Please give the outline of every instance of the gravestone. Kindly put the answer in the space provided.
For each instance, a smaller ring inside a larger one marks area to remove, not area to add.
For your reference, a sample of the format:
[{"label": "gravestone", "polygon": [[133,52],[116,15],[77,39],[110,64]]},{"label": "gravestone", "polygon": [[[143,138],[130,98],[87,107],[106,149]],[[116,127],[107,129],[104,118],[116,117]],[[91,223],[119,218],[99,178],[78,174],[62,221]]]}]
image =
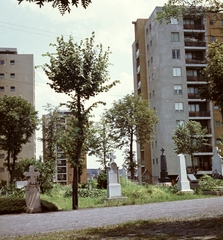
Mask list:
[{"label": "gravestone", "polygon": [[40,173],[34,171],[34,166],[31,165],[29,168],[29,172],[25,172],[24,175],[27,177],[29,177],[28,184],[29,185],[25,186],[26,194],[26,200],[27,212],[30,213],[37,213],[42,212],[40,201],[40,189],[38,184],[36,180],[36,177],[40,175]]},{"label": "gravestone", "polygon": [[170,178],[168,177],[167,166],[166,156],[164,155],[164,151],[166,151],[162,148],[161,150],[162,154],[160,158],[161,160],[161,168],[160,177],[159,181],[163,183],[166,182],[170,182]]},{"label": "gravestone", "polygon": [[187,174],[187,177],[190,183],[190,187],[193,188],[191,187],[195,188],[198,188],[199,187],[197,178],[196,178],[194,174]]},{"label": "gravestone", "polygon": [[221,175],[222,177],[223,173],[223,165],[222,158],[219,154],[219,152],[218,147],[216,147],[214,152],[214,156],[212,158],[212,174],[214,175],[215,173]]},{"label": "gravestone", "polygon": [[119,180],[118,169],[117,165],[114,161],[112,162],[111,162],[107,168],[107,196],[108,198],[121,197],[121,185],[119,184]]},{"label": "gravestone", "polygon": [[20,189],[25,188],[26,185],[27,187],[28,181],[16,181],[15,183],[15,187],[16,189]]},{"label": "gravestone", "polygon": [[183,154],[179,154],[181,155],[178,155],[178,169],[179,173],[178,184],[178,190],[182,192],[191,193],[195,192],[191,189],[190,190],[190,185],[189,181],[187,177],[186,166],[185,156]]}]

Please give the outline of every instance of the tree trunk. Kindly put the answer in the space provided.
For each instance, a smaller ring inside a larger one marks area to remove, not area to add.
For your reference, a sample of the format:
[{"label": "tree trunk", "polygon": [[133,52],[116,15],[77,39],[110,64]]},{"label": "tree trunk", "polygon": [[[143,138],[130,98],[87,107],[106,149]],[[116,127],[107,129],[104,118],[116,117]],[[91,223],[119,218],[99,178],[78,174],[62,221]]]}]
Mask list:
[{"label": "tree trunk", "polygon": [[133,152],[133,135],[131,132],[130,143],[130,148],[129,155],[130,161],[130,165],[131,179],[133,180],[135,176],[134,177],[135,173],[134,175],[135,171],[134,165]]},{"label": "tree trunk", "polygon": [[73,180],[72,189],[73,187],[72,191],[73,189],[72,202],[72,208],[73,210],[77,210],[78,208],[78,167],[76,166],[74,166],[73,171]]}]

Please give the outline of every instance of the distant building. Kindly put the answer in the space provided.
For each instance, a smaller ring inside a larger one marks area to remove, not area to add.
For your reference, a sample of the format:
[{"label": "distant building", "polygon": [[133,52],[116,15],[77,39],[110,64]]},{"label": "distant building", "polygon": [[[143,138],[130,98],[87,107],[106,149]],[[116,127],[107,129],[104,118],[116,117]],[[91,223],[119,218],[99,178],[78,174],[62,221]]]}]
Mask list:
[{"label": "distant building", "polygon": [[[56,161],[56,170],[57,170],[56,174],[53,181],[61,184],[66,185],[72,184],[73,180],[73,167],[72,169],[69,162],[68,162],[65,154],[59,146],[55,149],[55,150],[57,158]],[[59,116],[56,124],[57,128],[66,128],[66,124],[69,117],[71,117],[70,115],[70,111],[58,111]],[[87,167],[86,154],[84,157],[84,169],[82,174],[80,177],[80,182],[87,182],[87,170],[86,172]],[[47,143],[46,141],[43,141],[43,161],[47,161],[46,151]],[[46,123],[49,116],[48,115],[44,115],[42,116],[43,122],[43,139],[45,139],[44,123],[45,124]]]},{"label": "distant building", "polygon": [[[18,54],[16,48],[0,48],[0,98],[5,95],[10,96],[17,96],[21,95],[25,99],[34,105],[35,99],[35,84],[34,63],[34,59],[33,54]],[[22,152],[19,154],[18,159],[19,160],[22,158],[35,158],[36,150],[35,135],[33,135],[29,143],[23,146]],[[5,152],[0,149],[0,180],[4,180],[9,181],[9,174],[7,171],[6,167],[3,166],[4,160],[6,156]]]},{"label": "distant building", "polygon": [[[208,143],[212,146],[204,148],[203,152],[195,153],[195,165],[199,173],[211,173],[213,150],[215,146],[221,147],[222,123],[220,112],[214,104],[201,99],[199,95],[198,88],[206,83],[201,77],[200,72],[207,64],[205,57],[208,43],[217,38],[222,42],[222,37],[218,36],[219,32],[218,27],[222,28],[222,21],[214,22],[201,16],[194,20],[185,18],[178,21],[172,18],[170,24],[160,24],[154,20],[156,13],[163,9],[157,6],[148,19],[137,19],[134,23],[135,40],[132,46],[133,56],[134,88],[135,95],[142,94],[142,98],[150,100],[150,108],[155,110],[160,121],[155,125],[155,135],[150,144],[142,146],[137,145],[137,158],[141,166],[141,171],[142,177],[146,175],[146,182],[157,183],[160,176],[160,161],[161,149],[164,148],[167,159],[167,165],[169,176],[175,178],[178,174],[177,154],[174,151],[175,146],[171,137],[174,130],[180,124],[184,124],[189,120],[193,120],[199,122],[203,127],[208,129]],[[192,164],[188,156],[187,159],[188,170]]]}]

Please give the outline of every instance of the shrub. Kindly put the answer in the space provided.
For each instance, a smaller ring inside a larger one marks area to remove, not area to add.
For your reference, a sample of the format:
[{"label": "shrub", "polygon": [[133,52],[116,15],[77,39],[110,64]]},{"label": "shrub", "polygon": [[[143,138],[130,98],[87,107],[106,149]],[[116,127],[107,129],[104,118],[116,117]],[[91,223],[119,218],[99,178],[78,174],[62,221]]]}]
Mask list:
[{"label": "shrub", "polygon": [[106,189],[107,187],[107,177],[106,173],[102,172],[98,175],[98,182],[97,187],[100,189]]},{"label": "shrub", "polygon": [[222,188],[223,184],[223,180],[219,179],[214,179],[210,176],[209,175],[206,175],[202,176],[199,180],[199,184],[201,189],[204,190],[214,190],[214,188],[219,187],[221,186]]},{"label": "shrub", "polygon": [[2,186],[2,188],[0,190],[0,195],[5,196],[19,198],[24,198],[25,194],[25,190],[23,189],[19,189],[15,188],[15,185],[11,184],[13,185],[6,185]]}]

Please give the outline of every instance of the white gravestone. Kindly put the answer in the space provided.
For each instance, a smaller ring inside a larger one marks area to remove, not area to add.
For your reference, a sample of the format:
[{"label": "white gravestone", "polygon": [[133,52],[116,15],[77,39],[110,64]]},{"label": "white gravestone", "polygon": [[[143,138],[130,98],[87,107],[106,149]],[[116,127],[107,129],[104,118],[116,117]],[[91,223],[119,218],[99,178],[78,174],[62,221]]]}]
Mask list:
[{"label": "white gravestone", "polygon": [[26,198],[27,212],[32,213],[37,213],[42,211],[40,201],[40,189],[38,184],[36,181],[36,177],[40,175],[40,173],[34,171],[34,167],[31,165],[29,168],[29,172],[26,172],[23,174],[27,177],[29,177],[28,184],[29,185],[25,186],[26,194]]},{"label": "white gravestone", "polygon": [[114,161],[112,162],[111,162],[107,168],[107,196],[109,199],[112,198],[117,197],[121,197],[121,185],[119,184],[119,180],[118,169],[117,165]]},{"label": "white gravestone", "polygon": [[187,177],[186,166],[185,156],[183,154],[179,154],[181,155],[178,155],[178,168],[179,172],[178,185],[178,190],[182,192],[191,193],[195,192],[191,189],[190,188],[190,184]]},{"label": "white gravestone", "polygon": [[223,173],[223,167],[222,158],[219,154],[219,152],[218,147],[216,147],[214,152],[214,156],[212,158],[212,173],[216,172],[220,174],[221,176]]}]

